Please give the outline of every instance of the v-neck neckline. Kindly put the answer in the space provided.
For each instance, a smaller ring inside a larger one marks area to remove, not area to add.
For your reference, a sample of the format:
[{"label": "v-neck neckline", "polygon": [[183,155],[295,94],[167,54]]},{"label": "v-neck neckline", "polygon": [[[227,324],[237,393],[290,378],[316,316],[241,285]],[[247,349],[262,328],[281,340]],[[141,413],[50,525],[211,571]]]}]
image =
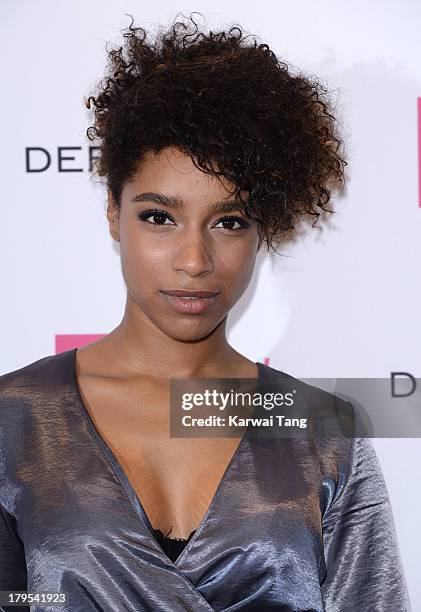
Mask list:
[{"label": "v-neck neckline", "polygon": [[[73,389],[76,395],[83,415],[95,440],[113,469],[119,483],[139,517],[149,536],[153,541],[168,561],[178,568],[185,557],[204,529],[220,495],[224,484],[234,463],[239,456],[245,443],[251,428],[249,423],[246,428],[241,439],[229,461],[218,484],[205,513],[182,551],[174,561],[170,559],[158,541],[153,531],[153,527],[138,495],[116,455],[99,431],[83,399],[77,378],[76,355],[78,348],[68,350],[71,358],[71,365]],[[263,362],[256,361],[258,375],[255,381],[257,390],[263,385],[264,371],[267,366]]]}]

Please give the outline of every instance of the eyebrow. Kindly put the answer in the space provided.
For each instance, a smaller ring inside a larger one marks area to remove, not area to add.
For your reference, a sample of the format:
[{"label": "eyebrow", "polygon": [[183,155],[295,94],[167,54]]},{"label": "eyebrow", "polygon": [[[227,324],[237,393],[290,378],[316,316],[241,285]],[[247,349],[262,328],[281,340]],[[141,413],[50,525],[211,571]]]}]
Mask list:
[{"label": "eyebrow", "polygon": [[[144,192],[137,195],[130,200],[133,202],[141,202],[152,201],[169,208],[178,209],[183,208],[184,205],[182,200],[176,196],[170,196],[163,194],[151,192]],[[227,212],[238,211],[244,211],[244,207],[234,201],[220,201],[214,203],[208,207],[209,211]]]}]

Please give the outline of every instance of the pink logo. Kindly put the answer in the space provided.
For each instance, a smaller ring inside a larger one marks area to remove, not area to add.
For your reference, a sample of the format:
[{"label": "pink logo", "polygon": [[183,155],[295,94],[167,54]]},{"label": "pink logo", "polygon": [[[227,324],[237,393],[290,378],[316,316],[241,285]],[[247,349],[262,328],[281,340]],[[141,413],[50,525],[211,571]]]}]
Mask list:
[{"label": "pink logo", "polygon": [[104,334],[55,334],[55,350],[56,354],[75,348],[77,348],[91,343],[100,339],[106,335]]}]

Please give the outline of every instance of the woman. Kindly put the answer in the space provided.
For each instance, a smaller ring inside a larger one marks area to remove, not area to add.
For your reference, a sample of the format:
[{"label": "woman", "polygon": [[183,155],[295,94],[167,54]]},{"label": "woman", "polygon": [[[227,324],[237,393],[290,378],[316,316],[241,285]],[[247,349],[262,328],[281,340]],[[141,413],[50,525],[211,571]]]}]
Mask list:
[{"label": "woman", "polygon": [[[112,238],[119,244],[127,297],[123,320],[108,336],[88,346],[43,358],[1,377],[1,454],[0,590],[59,593],[66,597],[54,605],[39,598],[31,610],[176,611],[189,610],[399,611],[409,609],[387,492],[371,442],[366,437],[286,436],[260,440],[247,429],[243,437],[170,437],[169,432],[170,379],[245,378],[278,389],[296,388],[309,412],[326,403],[330,395],[260,362],[253,362],[233,349],[226,340],[226,316],[250,283],[258,250],[265,241],[269,249],[291,238],[299,220],[321,215],[335,185],[342,183],[345,163],[325,89],[315,80],[294,73],[265,46],[235,27],[226,32],[202,33],[181,20],[150,43],[143,28],[128,27],[123,47],[111,50],[106,77],[86,105],[94,110],[94,125],[87,133],[100,143],[99,175],[105,177],[108,190],[107,217]],[[339,407],[355,428],[356,420],[347,402],[339,400]]]}]

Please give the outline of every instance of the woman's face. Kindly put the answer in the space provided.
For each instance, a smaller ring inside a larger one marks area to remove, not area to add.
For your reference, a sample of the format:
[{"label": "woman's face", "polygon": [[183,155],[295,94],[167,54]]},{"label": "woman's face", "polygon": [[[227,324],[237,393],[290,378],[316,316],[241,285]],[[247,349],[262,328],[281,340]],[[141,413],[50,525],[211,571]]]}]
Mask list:
[{"label": "woman's face", "polygon": [[[205,174],[195,167],[190,157],[174,147],[167,147],[157,156],[151,152],[146,155],[135,176],[124,186],[119,212],[110,197],[107,214],[112,237],[120,243],[121,265],[128,292],[128,308],[139,308],[153,324],[170,337],[182,340],[200,339],[212,332],[224,319],[246,289],[252,276],[257,252],[260,247],[257,224],[248,220],[240,208],[235,208],[232,193],[233,185],[222,177],[223,184],[216,178]],[[211,298],[190,299],[168,295],[174,291],[212,292]]]}]

